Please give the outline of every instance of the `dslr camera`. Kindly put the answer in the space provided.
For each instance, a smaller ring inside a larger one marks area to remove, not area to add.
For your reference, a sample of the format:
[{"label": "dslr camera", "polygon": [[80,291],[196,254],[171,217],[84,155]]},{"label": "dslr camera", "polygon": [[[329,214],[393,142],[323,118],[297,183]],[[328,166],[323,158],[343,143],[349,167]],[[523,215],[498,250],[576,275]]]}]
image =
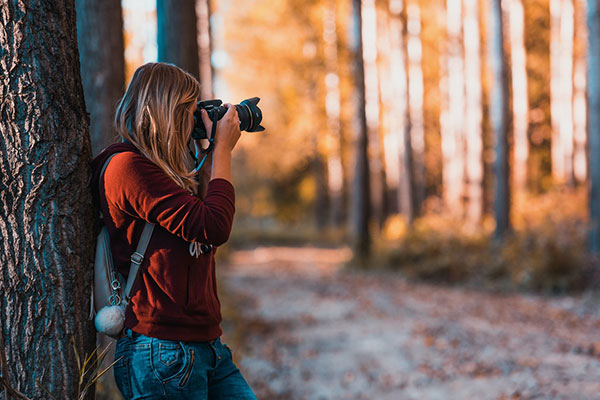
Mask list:
[{"label": "dslr camera", "polygon": [[[192,132],[193,139],[208,139],[208,135],[200,114],[202,109],[206,110],[209,117],[214,124],[224,116],[227,111],[226,107],[222,106],[222,101],[218,99],[199,101],[197,104],[197,108],[194,114],[194,128]],[[262,113],[260,109],[257,105],[260,100],[257,96],[249,99],[244,100],[239,104],[235,105],[238,114],[240,126],[240,130],[250,132],[258,132],[266,130],[260,124],[262,120]]]}]

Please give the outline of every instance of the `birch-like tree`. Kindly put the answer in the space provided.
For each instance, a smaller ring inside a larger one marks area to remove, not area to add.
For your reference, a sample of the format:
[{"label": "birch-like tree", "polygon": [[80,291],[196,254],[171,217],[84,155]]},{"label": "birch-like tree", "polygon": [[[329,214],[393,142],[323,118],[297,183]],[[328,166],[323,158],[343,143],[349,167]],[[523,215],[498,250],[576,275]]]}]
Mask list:
[{"label": "birch-like tree", "polygon": [[551,148],[552,166],[552,173],[554,180],[558,183],[574,184],[573,163],[573,58],[574,13],[573,0],[550,0],[551,30],[550,56],[551,60],[551,112],[552,134]]},{"label": "birch-like tree", "polygon": [[513,155],[513,180],[515,189],[521,192],[525,191],[527,183],[527,163],[529,152],[528,128],[529,124],[528,109],[528,89],[526,65],[526,54],[524,38],[524,10],[522,0],[510,0],[508,6],[511,58],[512,94],[513,120],[513,140],[514,144]]},{"label": "birch-like tree", "polygon": [[94,249],[94,222],[96,217],[87,185],[90,174],[89,163],[91,155],[88,121],[80,76],[74,0],[37,1],[9,0],[0,3],[0,86],[2,93],[0,108],[0,284],[0,387],[5,398],[49,399],[39,384],[44,385],[57,399],[74,399],[77,395],[79,377],[75,348],[80,357],[92,351],[95,345],[95,331],[88,320]]},{"label": "birch-like tree", "polygon": [[337,6],[337,2],[333,0],[328,0],[323,15],[323,37],[325,73],[325,109],[327,117],[327,130],[325,143],[329,200],[329,217],[333,226],[339,226],[343,223],[344,215],[344,193],[345,179],[342,158],[342,133],[340,120],[341,106],[340,81],[338,70]]},{"label": "birch-like tree", "polygon": [[441,114],[440,118],[441,132],[441,141],[443,161],[443,199],[449,211],[462,217],[464,208],[462,199],[465,166],[464,159],[464,113],[465,109],[464,88],[464,73],[462,35],[462,0],[446,0],[446,24],[447,34],[445,50],[441,52],[445,55],[445,59],[441,61],[442,73],[440,81],[441,103]]},{"label": "birch-like tree", "polygon": [[464,111],[465,119],[465,168],[464,175],[465,179],[466,219],[473,225],[479,223],[483,214],[483,180],[484,176],[483,159],[482,114],[482,95],[480,41],[479,16],[478,0],[464,0],[464,11],[463,40],[465,55],[464,71],[465,75],[465,103],[466,107]]},{"label": "birch-like tree", "polygon": [[212,47],[210,21],[210,16],[211,12],[210,5],[210,0],[196,0],[196,9],[198,20],[197,24],[199,61],[199,73],[201,85],[201,99],[211,99],[214,97],[212,84],[213,70],[211,60]]}]

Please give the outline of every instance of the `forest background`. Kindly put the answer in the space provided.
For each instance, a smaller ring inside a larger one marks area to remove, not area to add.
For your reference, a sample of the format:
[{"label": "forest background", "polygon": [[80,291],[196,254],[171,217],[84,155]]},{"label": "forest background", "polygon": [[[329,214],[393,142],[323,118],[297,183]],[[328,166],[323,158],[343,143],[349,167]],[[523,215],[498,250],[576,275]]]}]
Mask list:
[{"label": "forest background", "polygon": [[[406,277],[501,290],[530,290],[555,294],[596,288],[599,281],[598,255],[600,248],[600,89],[599,2],[592,0],[398,0],[220,1],[63,1],[13,1],[0,3],[0,65],[3,79],[0,216],[2,278],[0,380],[7,391],[17,376],[17,390],[44,396],[35,379],[49,379],[48,387],[58,395],[72,392],[75,383],[72,371],[77,352],[92,348],[93,338],[85,317],[92,255],[93,214],[86,184],[89,158],[115,139],[111,125],[115,106],[135,68],[147,61],[170,61],[199,76],[204,97],[236,103],[247,97],[260,96],[266,132],[244,133],[235,154],[236,219],[230,248],[251,247],[258,243],[351,247],[353,257],[349,266],[392,269]],[[63,355],[48,373],[40,360],[51,358],[50,353]]]}]

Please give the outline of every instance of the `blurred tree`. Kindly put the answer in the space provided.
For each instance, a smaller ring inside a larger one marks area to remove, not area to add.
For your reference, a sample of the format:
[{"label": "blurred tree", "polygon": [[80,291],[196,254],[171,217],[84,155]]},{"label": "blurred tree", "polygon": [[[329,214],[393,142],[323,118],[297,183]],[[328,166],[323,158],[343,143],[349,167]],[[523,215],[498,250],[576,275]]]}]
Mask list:
[{"label": "blurred tree", "polygon": [[157,32],[158,54],[158,61],[163,62],[172,63],[182,68],[199,79],[199,63],[197,35],[197,21],[195,0],[157,0]]},{"label": "blurred tree", "polygon": [[384,150],[386,154],[386,176],[388,180],[388,187],[396,193],[392,198],[397,205],[397,209],[411,225],[416,215],[414,195],[414,188],[410,116],[408,105],[407,47],[405,17],[405,4],[403,0],[388,0],[388,17],[383,40],[387,48],[380,53],[389,55],[387,62],[386,79],[382,79],[381,87],[382,95],[382,105],[387,111],[386,116],[387,130],[384,142]]},{"label": "blurred tree", "polygon": [[473,227],[480,222],[483,214],[483,180],[484,176],[483,159],[482,105],[481,60],[480,47],[479,11],[478,0],[464,0],[463,25],[463,41],[465,56],[464,70],[465,78],[465,108],[464,112],[465,126],[464,130],[465,138],[465,170],[464,175],[465,179],[466,217]]},{"label": "blurred tree", "polygon": [[198,18],[198,25],[197,23],[198,33],[199,63],[199,73],[201,85],[201,99],[211,99],[214,97],[212,81],[213,72],[211,60],[212,47],[210,21],[211,10],[210,5],[210,0],[196,0],[196,10]]},{"label": "blurred tree", "polygon": [[356,259],[360,262],[365,262],[370,255],[371,247],[371,238],[369,229],[370,213],[370,188],[368,151],[369,139],[367,128],[367,121],[365,99],[365,73],[363,55],[362,0],[353,0],[353,18],[354,46],[355,56],[354,71],[356,90],[356,135],[354,140],[355,156],[355,165],[352,195],[352,210],[351,219],[352,244]]},{"label": "blurred tree", "polygon": [[[74,0],[38,1],[11,0],[0,3],[0,76],[2,92],[0,135],[0,273],[0,384],[9,385],[33,399],[48,399],[37,382],[41,383],[59,399],[76,399],[79,377],[74,349],[81,355],[90,354],[95,344],[95,333],[88,319],[90,303],[89,294],[92,272],[95,215],[87,185],[91,152],[88,124],[78,58],[75,6]],[[19,398],[5,388],[5,398]],[[94,398],[92,391],[87,398]]]},{"label": "blurred tree", "polygon": [[600,252],[600,82],[599,78],[600,64],[600,0],[589,0],[588,5],[587,17],[588,33],[588,60],[587,77],[588,87],[587,96],[588,122],[587,126],[589,149],[589,178],[590,182],[589,201],[590,227],[588,239],[588,244],[590,253],[596,255]]},{"label": "blurred tree", "polygon": [[551,42],[550,46],[551,64],[551,79],[550,83],[551,101],[552,141],[551,145],[552,167],[552,173],[555,183],[566,183],[570,185],[574,184],[573,165],[573,65],[573,52],[574,18],[573,0],[550,0],[551,28]]},{"label": "blurred tree", "polygon": [[361,4],[362,48],[364,72],[365,100],[365,106],[368,140],[368,150],[370,177],[371,201],[372,214],[379,227],[383,226],[386,215],[386,207],[385,168],[382,141],[380,135],[380,121],[379,78],[377,67],[377,47],[378,33],[376,7],[375,0],[363,0]]},{"label": "blurred tree", "polygon": [[587,174],[587,160],[586,152],[587,148],[586,129],[586,76],[587,34],[587,30],[585,21],[586,17],[586,0],[578,0],[574,2],[575,10],[575,30],[573,86],[573,136],[574,140],[573,159],[573,173],[577,183],[582,183],[586,182]]},{"label": "blurred tree", "polygon": [[406,27],[405,36],[406,44],[405,51],[407,64],[408,92],[408,105],[411,151],[412,172],[413,186],[412,194],[414,213],[418,215],[425,199],[425,139],[423,106],[424,102],[422,59],[421,24],[421,15],[419,3],[415,0],[406,0]]},{"label": "blurred tree", "polygon": [[491,75],[490,83],[489,104],[490,120],[495,142],[495,176],[494,211],[496,223],[495,236],[498,240],[503,238],[510,228],[510,195],[508,182],[509,176],[508,149],[509,109],[507,92],[508,88],[507,79],[506,56],[504,47],[503,24],[502,17],[501,0],[492,0],[489,10],[488,17],[488,57]]},{"label": "blurred tree", "polygon": [[345,182],[345,176],[342,161],[342,145],[343,141],[340,120],[341,97],[339,83],[340,79],[338,71],[338,46],[337,23],[337,0],[327,0],[323,14],[323,36],[325,71],[325,109],[327,116],[327,130],[325,146],[325,152],[327,159],[327,169],[329,200],[329,215],[333,226],[340,226],[344,220],[344,202],[343,198]]},{"label": "blurred tree", "polygon": [[524,12],[522,0],[510,0],[508,7],[509,19],[512,89],[513,123],[514,160],[513,167],[513,179],[515,189],[521,192],[526,191],[527,179],[527,161],[529,153],[528,124],[529,126],[528,105],[528,89],[526,63],[526,54],[524,38]]},{"label": "blurred tree", "polygon": [[113,128],[113,121],[116,104],[123,94],[125,82],[124,70],[123,18],[120,0],[106,0],[102,1],[86,0],[76,0],[77,31],[81,65],[81,73],[87,109],[90,114],[90,134],[92,142],[92,150],[95,155],[116,140],[116,134]]},{"label": "blurred tree", "polygon": [[461,38],[462,32],[462,0],[446,0],[446,18],[447,36],[445,56],[444,68],[440,82],[442,98],[440,121],[441,129],[441,142],[443,157],[443,195],[446,206],[451,213],[462,216],[464,210],[462,197],[465,167],[464,158],[464,113],[465,109],[464,86],[463,49]]}]

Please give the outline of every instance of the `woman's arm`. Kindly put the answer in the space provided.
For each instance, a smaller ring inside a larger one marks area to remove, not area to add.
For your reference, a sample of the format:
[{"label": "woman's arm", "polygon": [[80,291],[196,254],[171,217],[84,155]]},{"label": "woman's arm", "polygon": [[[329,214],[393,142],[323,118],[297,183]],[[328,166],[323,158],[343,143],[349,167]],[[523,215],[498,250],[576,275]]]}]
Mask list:
[{"label": "woman's arm", "polygon": [[159,225],[170,232],[188,241],[195,241],[219,246],[228,240],[235,210],[235,196],[234,189],[230,182],[223,179],[213,179],[209,182],[206,196],[204,201],[181,188],[156,165],[143,156],[132,152],[125,152],[115,156],[108,166],[104,176],[106,201],[125,213]]},{"label": "woman's arm", "polygon": [[[211,179],[224,179],[230,182],[232,181],[231,166],[231,153],[241,135],[239,124],[239,119],[236,107],[230,104],[224,104],[229,109],[222,118],[218,121],[215,134],[213,156],[212,174]],[[201,110],[201,115],[207,132],[212,132],[212,122],[209,118],[205,110]]]}]

